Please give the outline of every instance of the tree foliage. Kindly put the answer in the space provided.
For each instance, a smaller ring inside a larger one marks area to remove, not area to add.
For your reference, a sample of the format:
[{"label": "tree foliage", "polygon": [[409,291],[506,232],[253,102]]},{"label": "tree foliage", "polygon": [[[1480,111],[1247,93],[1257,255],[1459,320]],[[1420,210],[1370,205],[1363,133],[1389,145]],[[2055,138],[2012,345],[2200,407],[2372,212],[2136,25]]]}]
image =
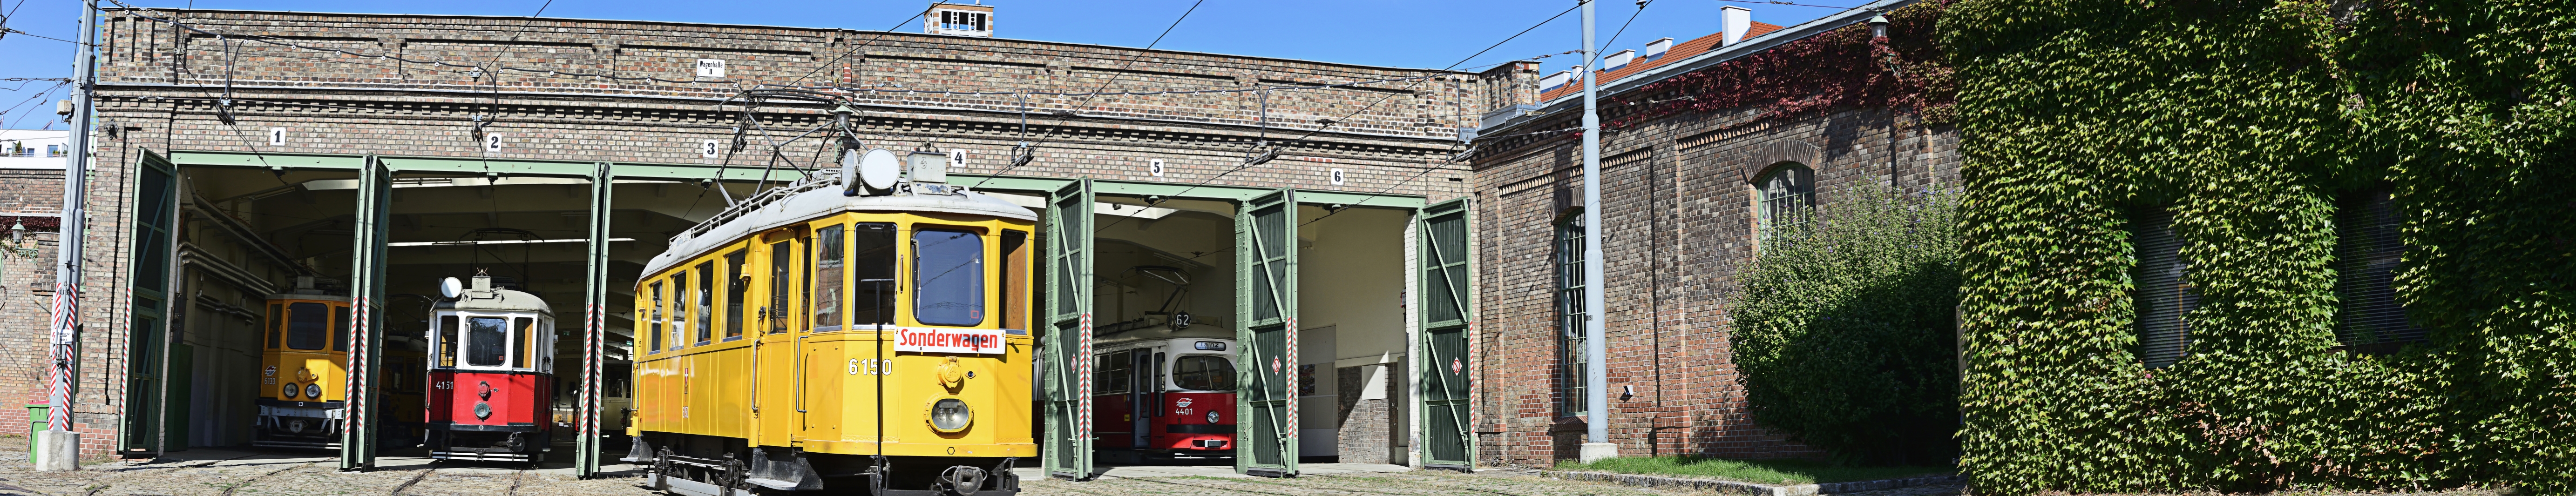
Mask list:
[{"label": "tree foliage", "polygon": [[1832,453],[1839,462],[1879,464],[1946,464],[1956,454],[1957,398],[1953,322],[1958,276],[1953,195],[1901,195],[1864,185],[1841,190],[1808,221],[1777,227],[1752,263],[1734,310],[1733,360],[1745,378],[1747,400],[1757,421]]}]

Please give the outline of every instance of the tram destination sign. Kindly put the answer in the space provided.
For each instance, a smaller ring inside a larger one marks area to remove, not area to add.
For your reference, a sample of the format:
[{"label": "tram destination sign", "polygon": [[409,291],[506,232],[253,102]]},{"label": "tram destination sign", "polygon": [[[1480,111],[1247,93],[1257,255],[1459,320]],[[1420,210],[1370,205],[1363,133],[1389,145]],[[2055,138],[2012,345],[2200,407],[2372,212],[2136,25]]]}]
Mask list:
[{"label": "tram destination sign", "polygon": [[1000,329],[924,328],[897,328],[898,335],[894,350],[900,352],[979,354],[1003,354],[1005,347],[1005,331]]}]

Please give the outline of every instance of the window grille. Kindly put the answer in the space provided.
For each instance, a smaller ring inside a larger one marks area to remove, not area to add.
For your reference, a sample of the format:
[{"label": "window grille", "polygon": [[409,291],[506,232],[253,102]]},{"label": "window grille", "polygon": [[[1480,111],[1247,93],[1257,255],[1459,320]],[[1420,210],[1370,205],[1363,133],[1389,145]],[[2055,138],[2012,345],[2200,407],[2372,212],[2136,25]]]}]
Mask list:
[{"label": "window grille", "polygon": [[2402,221],[2388,192],[2376,191],[2346,199],[2339,207],[2336,221],[2339,316],[2337,331],[2338,342],[2354,350],[2370,353],[2389,353],[2402,344],[2425,340],[2425,330],[2411,324],[2393,289],[2393,280],[2405,249],[2399,233]]},{"label": "window grille", "polygon": [[1560,316],[1559,350],[1560,354],[1559,413],[1563,416],[1583,415],[1585,406],[1584,399],[1586,393],[1584,372],[1587,364],[1584,303],[1585,290],[1582,272],[1586,233],[1578,209],[1570,211],[1556,226],[1555,240],[1557,284],[1556,301]]},{"label": "window grille", "polygon": [[2197,305],[2198,295],[2187,280],[2188,265],[2179,257],[2180,242],[2172,230],[2173,215],[2169,212],[2160,210],[2141,215],[2132,220],[2131,240],[2137,262],[2132,300],[2136,308],[2135,325],[2138,336],[2136,353],[2148,368],[2159,368],[2170,365],[2182,358],[2189,343],[2188,323],[2183,317]]},{"label": "window grille", "polygon": [[1756,223],[1757,241],[1769,239],[1777,230],[1803,222],[1815,204],[1815,200],[1812,170],[1800,165],[1791,164],[1777,168],[1758,181],[1758,215]]}]

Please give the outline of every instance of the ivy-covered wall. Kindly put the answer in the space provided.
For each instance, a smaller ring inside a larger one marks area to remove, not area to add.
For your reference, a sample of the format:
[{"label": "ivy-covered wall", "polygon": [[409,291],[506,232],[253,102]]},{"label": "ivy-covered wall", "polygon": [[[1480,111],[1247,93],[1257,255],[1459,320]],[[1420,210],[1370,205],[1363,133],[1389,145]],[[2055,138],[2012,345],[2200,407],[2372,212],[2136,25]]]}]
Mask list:
[{"label": "ivy-covered wall", "polygon": [[[2576,6],[2567,2],[2357,1],[1962,0],[1941,21],[1942,44],[1955,69],[1968,191],[1961,209],[1963,248],[1962,321],[1968,365],[1962,389],[1962,466],[1981,493],[2518,486],[2548,495],[2576,491],[2576,243],[2576,93],[2568,68]],[[2392,192],[2406,248],[2395,283],[2398,300],[2428,338],[2388,354],[2349,353],[2337,347],[2336,199],[2371,188]],[[2186,357],[2169,367],[2148,369],[2136,355],[2129,218],[2147,210],[2169,210],[2198,307],[2184,316],[2191,333]]]}]

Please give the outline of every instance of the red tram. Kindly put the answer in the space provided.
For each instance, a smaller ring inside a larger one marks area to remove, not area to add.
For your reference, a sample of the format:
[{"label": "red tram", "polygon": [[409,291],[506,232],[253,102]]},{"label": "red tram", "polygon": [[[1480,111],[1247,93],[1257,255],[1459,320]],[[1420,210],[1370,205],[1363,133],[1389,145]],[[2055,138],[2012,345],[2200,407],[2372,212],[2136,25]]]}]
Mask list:
[{"label": "red tram", "polygon": [[444,279],[441,291],[448,297],[437,304],[429,343],[435,354],[430,367],[426,419],[430,454],[432,459],[536,462],[548,448],[554,428],[549,415],[553,389],[554,322],[547,302],[526,292],[494,287],[491,275],[477,274],[468,288],[453,278]]},{"label": "red tram", "polygon": [[1235,332],[1214,325],[1189,325],[1185,316],[1178,328],[1158,318],[1106,326],[1095,339],[1094,391],[1096,449],[1128,451],[1140,458],[1153,459],[1180,457],[1232,457],[1235,446]]}]

